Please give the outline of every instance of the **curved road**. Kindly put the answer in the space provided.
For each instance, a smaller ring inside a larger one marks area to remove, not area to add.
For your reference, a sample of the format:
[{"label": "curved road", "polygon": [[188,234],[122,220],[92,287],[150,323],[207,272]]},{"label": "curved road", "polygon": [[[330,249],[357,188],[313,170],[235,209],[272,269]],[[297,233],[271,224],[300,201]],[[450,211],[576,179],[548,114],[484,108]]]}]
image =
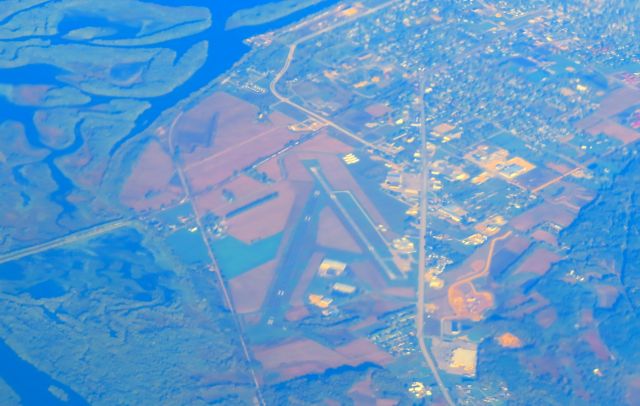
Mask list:
[{"label": "curved road", "polygon": [[470,282],[474,280],[484,276],[488,274],[492,261],[496,243],[509,237],[512,233],[512,231],[508,231],[500,236],[496,237],[492,239],[489,245],[489,250],[487,255],[487,259],[481,272],[477,273],[473,273],[466,276],[460,279],[453,283],[449,289],[453,288],[455,286]]},{"label": "curved road", "polygon": [[278,92],[277,85],[288,70],[294,57],[298,45],[329,31],[352,22],[358,19],[376,12],[388,7],[400,0],[393,0],[370,9],[352,18],[349,18],[339,23],[327,27],[300,38],[290,45],[287,57],[283,66],[270,83],[269,88],[271,92],[278,100],[291,106],[305,113],[319,122],[335,129],[360,143],[372,149],[386,154],[388,152],[383,148],[365,140],[352,132],[332,121],[292,101]]}]

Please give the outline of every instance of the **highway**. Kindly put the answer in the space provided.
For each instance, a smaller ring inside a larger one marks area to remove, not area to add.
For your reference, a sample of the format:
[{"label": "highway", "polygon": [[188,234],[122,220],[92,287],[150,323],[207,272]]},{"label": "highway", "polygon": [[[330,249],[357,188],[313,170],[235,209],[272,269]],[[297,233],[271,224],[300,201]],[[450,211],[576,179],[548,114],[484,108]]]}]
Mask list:
[{"label": "highway", "polygon": [[33,246],[17,250],[0,255],[0,264],[17,260],[21,258],[29,256],[77,242],[93,238],[102,234],[108,233],[117,229],[132,226],[135,222],[128,220],[120,220],[95,226],[91,228],[75,232],[66,236]]},{"label": "highway", "polygon": [[331,127],[363,145],[384,154],[389,153],[385,149],[379,146],[365,140],[359,136],[334,122],[292,101],[286,97],[281,95],[277,89],[277,85],[288,70],[294,58],[298,45],[341,26],[351,23],[358,19],[376,12],[388,7],[398,2],[398,0],[393,0],[370,9],[363,13],[358,15],[305,36],[298,39],[289,46],[289,51],[287,57],[283,66],[270,83],[269,88],[271,92],[278,100],[291,106],[307,114],[321,123]]},{"label": "highway", "polygon": [[426,149],[426,131],[424,98],[425,90],[424,74],[421,70],[420,75],[420,124],[419,128],[421,144],[421,149],[420,153],[421,161],[421,182],[419,211],[420,219],[420,228],[418,250],[419,255],[418,266],[418,288],[416,310],[416,337],[418,341],[421,352],[425,361],[430,369],[447,404],[451,406],[455,404],[449,393],[448,389],[442,380],[438,369],[426,345],[424,335],[425,274],[426,266],[427,219],[428,203],[429,175],[429,164],[427,160]]},{"label": "highway", "polygon": [[235,310],[223,276],[216,260],[200,216],[198,209],[192,196],[190,188],[183,169],[178,160],[173,142],[173,134],[176,124],[182,116],[182,111],[173,121],[170,128],[168,136],[168,145],[184,192],[187,199],[191,205],[199,232],[206,248],[211,264],[209,268],[216,276],[221,291],[223,295],[223,300],[226,307],[231,313],[244,356],[253,382],[256,389],[256,395],[259,405],[266,405],[261,390],[260,384],[254,368],[254,363],[249,351],[248,346],[244,337],[240,320]]}]

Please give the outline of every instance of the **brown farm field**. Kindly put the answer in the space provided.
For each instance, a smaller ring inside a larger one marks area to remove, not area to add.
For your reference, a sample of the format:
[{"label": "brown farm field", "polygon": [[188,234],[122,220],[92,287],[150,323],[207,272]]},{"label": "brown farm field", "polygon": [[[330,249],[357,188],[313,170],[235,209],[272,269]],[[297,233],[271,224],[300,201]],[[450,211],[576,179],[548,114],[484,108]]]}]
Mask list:
[{"label": "brown farm field", "polygon": [[229,285],[236,310],[240,314],[250,313],[259,311],[266,297],[270,285],[275,275],[277,260],[272,260],[261,265],[230,280]]},{"label": "brown farm field", "polygon": [[388,288],[388,284],[384,275],[379,269],[379,267],[372,262],[368,260],[366,261],[358,261],[351,264],[351,268],[357,278],[369,286],[372,291],[380,291]]},{"label": "brown farm field", "polygon": [[597,297],[597,306],[601,308],[611,308],[616,302],[620,296],[621,293],[619,288],[610,285],[596,284],[595,289]]},{"label": "brown farm field", "polygon": [[254,348],[256,358],[266,371],[278,373],[278,377],[275,381],[290,379],[310,373],[320,373],[330,368],[334,368],[344,365],[354,366],[366,362],[372,362],[377,364],[384,365],[392,361],[391,356],[366,339],[360,338],[342,346],[331,349],[315,341],[308,339],[301,339],[267,347],[259,346]]},{"label": "brown farm field", "polygon": [[174,143],[186,168],[187,178],[196,193],[211,187],[230,177],[236,172],[269,155],[283,148],[287,143],[300,137],[301,134],[289,130],[288,126],[296,121],[280,112],[274,112],[259,119],[260,113],[257,106],[224,92],[217,92],[202,101],[196,106],[184,113],[177,121],[172,131]]},{"label": "brown farm field", "polygon": [[[245,175],[241,175],[224,185],[224,188],[219,188],[200,193],[196,198],[196,203],[199,211],[204,213],[209,212],[222,216],[248,203],[270,193],[270,185],[267,185]],[[225,197],[224,190],[232,193],[234,197],[233,201],[230,201]]]},{"label": "brown farm field", "polygon": [[516,180],[517,183],[528,189],[535,189],[549,182],[558,176],[558,173],[554,170],[549,169],[544,167],[537,167],[521,176],[519,176]]},{"label": "brown farm field", "polygon": [[544,328],[549,328],[557,319],[557,312],[553,307],[548,307],[536,313],[535,319],[536,323],[540,326]]},{"label": "brown farm field", "polygon": [[610,359],[612,355],[610,351],[602,340],[599,333],[597,328],[590,328],[585,332],[581,335],[581,339],[588,344],[591,350],[596,356],[600,361],[606,361]]},{"label": "brown farm field", "polygon": [[[634,89],[627,87],[622,87],[610,93],[600,102],[600,107],[592,114],[599,118],[608,118],[622,112],[633,105],[640,103],[640,90]],[[578,122],[578,127],[580,128],[582,123]]]},{"label": "brown farm field", "polygon": [[640,139],[640,132],[624,126],[610,119],[601,121],[588,129],[588,134],[595,135],[604,134],[620,141],[625,144],[632,143]]},{"label": "brown farm field", "polygon": [[320,213],[318,234],[317,239],[317,244],[324,247],[342,250],[354,253],[361,253],[362,251],[358,244],[331,208],[325,207]]},{"label": "brown farm field", "polygon": [[610,137],[618,140],[625,144],[631,143],[640,139],[640,133],[624,126],[616,122],[614,117],[631,107],[640,103],[640,90],[627,87],[622,87],[607,95],[601,102],[599,108],[592,114],[579,121],[576,125],[578,129],[586,131],[592,135],[604,134]]},{"label": "brown farm field", "polygon": [[283,230],[287,224],[292,209],[296,199],[302,199],[305,195],[304,191],[288,183],[281,183],[272,189],[279,194],[274,198],[228,219],[228,232],[236,238],[246,242],[257,240],[273,235]]},{"label": "brown farm field", "polygon": [[279,112],[269,115],[266,120],[258,121],[259,109],[254,105],[237,97],[224,92],[217,92],[200,102],[181,116],[173,128],[173,136],[175,144],[179,150],[187,167],[201,160],[223,152],[227,150],[236,148],[249,140],[273,130],[285,128],[295,121]]},{"label": "brown farm field", "polygon": [[532,273],[538,275],[544,275],[550,268],[553,263],[557,262],[562,258],[557,254],[552,252],[544,248],[537,248],[521,263],[515,271],[515,273]]},{"label": "brown farm field", "polygon": [[549,203],[561,204],[568,208],[572,211],[577,212],[584,206],[593,200],[596,195],[595,191],[586,188],[575,183],[564,180],[559,182],[555,185],[560,190],[555,190],[551,187],[542,194]]},{"label": "brown farm field", "polygon": [[510,224],[517,230],[522,231],[527,231],[538,225],[548,222],[554,223],[562,227],[566,227],[572,223],[576,217],[577,214],[563,205],[545,202],[523,213],[511,220]]},{"label": "brown farm field", "polygon": [[175,174],[175,170],[171,158],[158,142],[152,141],[146,146],[134,165],[132,170],[121,191],[120,197],[122,202],[136,210],[142,211],[152,209],[156,209],[176,201],[182,194],[182,189],[176,185],[172,185],[171,181]]},{"label": "brown farm field", "polygon": [[297,139],[298,135],[283,127],[250,139],[243,143],[212,154],[208,157],[187,166],[187,176],[195,192],[199,192],[215,186],[236,173],[263,158],[279,151],[289,142]]},{"label": "brown farm field", "polygon": [[544,230],[539,229],[534,231],[531,235],[531,237],[538,241],[544,242],[555,247],[558,245],[557,237],[549,232]]}]

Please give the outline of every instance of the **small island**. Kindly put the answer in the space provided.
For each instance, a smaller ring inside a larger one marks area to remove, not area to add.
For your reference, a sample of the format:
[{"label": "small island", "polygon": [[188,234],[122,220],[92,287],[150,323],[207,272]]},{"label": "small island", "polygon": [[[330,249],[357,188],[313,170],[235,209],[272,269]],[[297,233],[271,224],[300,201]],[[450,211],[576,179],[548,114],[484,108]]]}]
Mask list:
[{"label": "small island", "polygon": [[282,1],[273,2],[237,11],[229,17],[225,25],[225,30],[230,30],[243,27],[260,25],[272,22],[309,7],[327,1],[325,0],[280,0]]}]

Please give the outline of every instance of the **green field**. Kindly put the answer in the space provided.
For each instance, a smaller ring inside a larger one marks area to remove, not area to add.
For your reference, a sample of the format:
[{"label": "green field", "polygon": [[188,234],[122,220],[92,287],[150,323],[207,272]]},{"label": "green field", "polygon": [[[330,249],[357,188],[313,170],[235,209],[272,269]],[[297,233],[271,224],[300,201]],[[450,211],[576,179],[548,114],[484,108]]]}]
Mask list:
[{"label": "green field", "polygon": [[182,229],[168,236],[167,241],[173,251],[180,259],[186,263],[191,264],[202,262],[208,262],[209,259],[206,247],[199,232],[191,232],[186,229]]},{"label": "green field", "polygon": [[247,244],[235,238],[228,236],[214,242],[212,247],[219,266],[226,278],[232,278],[240,275],[266,262],[275,258],[282,236],[282,232],[255,242],[251,244]]}]

